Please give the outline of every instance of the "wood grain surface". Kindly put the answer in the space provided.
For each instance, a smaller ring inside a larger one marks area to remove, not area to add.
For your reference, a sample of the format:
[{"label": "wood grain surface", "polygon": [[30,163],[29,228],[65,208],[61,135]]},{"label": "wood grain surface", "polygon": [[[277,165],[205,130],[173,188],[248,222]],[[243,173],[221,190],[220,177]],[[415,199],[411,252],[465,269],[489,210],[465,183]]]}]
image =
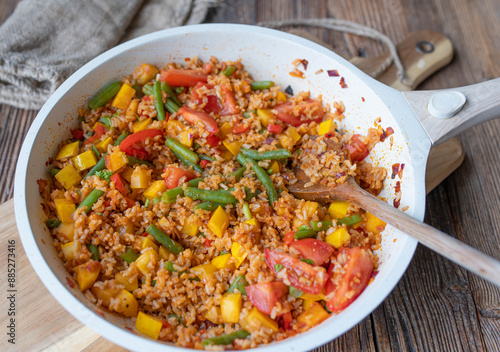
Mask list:
[{"label": "wood grain surface", "polygon": [[[420,245],[411,264],[400,282],[388,297],[370,316],[341,337],[315,351],[500,351],[500,290]],[[500,2],[496,0],[437,0],[433,1],[413,0],[318,0],[314,1],[256,0],[226,0],[222,5],[210,12],[208,22],[256,23],[262,21],[292,18],[312,18],[331,17],[351,20],[376,28],[397,42],[414,30],[429,29],[448,35],[454,45],[455,57],[451,64],[425,81],[418,89],[433,89],[448,88],[477,83],[500,76]],[[464,132],[457,137],[464,147],[465,157],[464,164],[428,195],[425,222],[498,259],[500,252],[500,120],[494,120]],[[0,105],[0,204],[12,197],[15,164],[22,141],[36,113]],[[343,55],[349,57],[357,55],[370,57],[382,54],[386,49],[379,43],[355,36],[314,28],[302,28],[330,45]],[[15,8],[16,0],[2,0],[0,4],[0,24]],[[58,324],[57,317],[49,316],[41,324]],[[36,346],[26,346],[22,351],[39,351]],[[102,351],[90,344],[85,351]],[[59,350],[70,351],[62,345]],[[27,316],[24,321],[27,325],[30,321]],[[36,332],[36,323],[32,327]]]}]

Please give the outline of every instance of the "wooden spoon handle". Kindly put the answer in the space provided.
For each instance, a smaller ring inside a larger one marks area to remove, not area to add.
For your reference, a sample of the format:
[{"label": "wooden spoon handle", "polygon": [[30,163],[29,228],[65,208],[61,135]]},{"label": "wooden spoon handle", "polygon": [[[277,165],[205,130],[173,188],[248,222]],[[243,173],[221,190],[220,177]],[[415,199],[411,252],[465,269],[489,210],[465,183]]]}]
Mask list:
[{"label": "wooden spoon handle", "polygon": [[458,240],[453,237],[411,217],[356,186],[349,187],[349,195],[344,198],[353,202],[361,206],[366,210],[388,223],[416,239],[422,244],[468,270],[476,274],[500,287],[500,261],[493,258]]}]

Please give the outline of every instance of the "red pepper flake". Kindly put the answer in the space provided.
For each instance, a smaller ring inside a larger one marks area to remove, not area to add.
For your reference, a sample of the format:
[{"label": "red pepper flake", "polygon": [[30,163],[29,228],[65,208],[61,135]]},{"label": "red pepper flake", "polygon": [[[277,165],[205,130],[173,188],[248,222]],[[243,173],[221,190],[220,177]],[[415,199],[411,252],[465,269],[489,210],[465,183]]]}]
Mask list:
[{"label": "red pepper flake", "polygon": [[340,81],[339,85],[340,83],[341,88],[348,88],[348,86],[345,82],[345,81],[344,77],[341,77]]},{"label": "red pepper flake", "polygon": [[365,102],[365,98],[363,97],[361,97],[362,102]]},{"label": "red pepper flake", "polygon": [[306,59],[302,59],[301,62],[302,66],[303,64],[304,70],[307,70],[308,65],[308,61]]},{"label": "red pepper flake", "polygon": [[391,179],[394,179],[399,172],[400,164],[398,163],[396,163],[392,165],[392,172]]},{"label": "red pepper flake", "polygon": [[383,142],[384,142],[387,137],[387,134],[385,130],[382,130],[382,134],[380,136],[380,141]]},{"label": "red pepper flake", "polygon": [[207,247],[211,247],[211,245],[212,241],[210,239],[206,238],[204,242],[204,246]]},{"label": "red pepper flake", "polygon": [[328,76],[331,77],[338,77],[339,75],[338,71],[336,70],[327,70]]},{"label": "red pepper flake", "polygon": [[291,76],[303,79],[305,78],[304,73],[299,70],[296,68],[288,74],[292,75]]},{"label": "red pepper flake", "polygon": [[395,208],[399,208],[400,204],[401,196],[400,191],[401,193],[401,182],[397,180],[395,188],[396,196],[396,197],[393,201],[393,205]]},{"label": "red pepper flake", "polygon": [[72,288],[74,288],[75,287],[75,283],[74,283],[73,279],[69,278],[71,277],[66,276],[66,278],[68,285]]},{"label": "red pepper flake", "polygon": [[327,132],[325,136],[327,137],[325,138],[329,138],[333,137],[333,132],[329,132],[328,133]]}]

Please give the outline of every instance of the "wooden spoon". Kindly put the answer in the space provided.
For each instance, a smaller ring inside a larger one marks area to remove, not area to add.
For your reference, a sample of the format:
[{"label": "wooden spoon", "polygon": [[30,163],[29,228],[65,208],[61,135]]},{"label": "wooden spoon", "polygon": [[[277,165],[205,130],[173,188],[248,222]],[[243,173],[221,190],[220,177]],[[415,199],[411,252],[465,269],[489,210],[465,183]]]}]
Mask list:
[{"label": "wooden spoon", "polygon": [[[306,200],[327,202],[328,201],[339,200],[351,202],[361,207],[394,227],[411,236],[424,245],[459,265],[491,282],[500,287],[500,261],[499,261],[436,229],[407,215],[359,187],[355,180],[351,177],[344,183],[333,187],[317,184],[305,187],[310,180],[298,165],[294,169],[298,182],[288,187],[289,191],[297,197]],[[330,139],[326,138],[324,140],[329,149],[339,150],[339,146]]]}]

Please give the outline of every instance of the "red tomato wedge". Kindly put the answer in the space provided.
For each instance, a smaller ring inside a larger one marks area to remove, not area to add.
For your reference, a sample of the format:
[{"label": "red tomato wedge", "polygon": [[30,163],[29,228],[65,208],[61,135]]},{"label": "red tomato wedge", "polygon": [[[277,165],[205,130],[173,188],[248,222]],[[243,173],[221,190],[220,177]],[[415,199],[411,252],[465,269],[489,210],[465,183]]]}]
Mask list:
[{"label": "red tomato wedge", "polygon": [[282,325],[285,330],[289,330],[292,328],[293,322],[293,318],[291,312],[286,312],[288,313],[283,314],[280,316]]},{"label": "red tomato wedge", "polygon": [[196,175],[189,171],[179,168],[171,166],[168,167],[164,169],[165,176],[164,179],[168,189],[172,189],[177,187],[179,186],[179,182],[182,177],[185,177],[185,181],[188,181],[192,179],[196,178]]},{"label": "red tomato wedge", "polygon": [[134,133],[128,136],[121,142],[119,146],[120,150],[124,152],[128,155],[144,159],[148,157],[148,154],[142,145],[146,138],[151,138],[155,137],[159,135],[163,135],[162,131],[155,129],[146,129],[141,131]]},{"label": "red tomato wedge", "polygon": [[286,233],[284,237],[283,236],[283,241],[285,245],[290,246],[291,243],[294,242],[294,237],[295,231],[291,231],[287,233]]},{"label": "red tomato wedge", "polygon": [[249,130],[250,128],[250,126],[248,125],[240,125],[233,127],[231,130],[232,133],[239,134],[243,133]]},{"label": "red tomato wedge", "polygon": [[280,264],[287,269],[287,275],[288,279],[293,286],[302,291],[313,294],[317,294],[321,293],[328,279],[327,271],[322,267],[316,267],[308,264],[298,259],[279,251],[265,249],[265,259],[267,264],[272,270],[274,272],[274,266]]},{"label": "red tomato wedge", "polygon": [[74,138],[78,140],[83,140],[84,138],[84,133],[82,129],[74,129],[70,131]]},{"label": "red tomato wedge", "polygon": [[206,138],[207,144],[213,147],[218,147],[218,146],[220,143],[221,139],[217,136],[216,136],[213,135]]},{"label": "red tomato wedge", "polygon": [[199,89],[205,87],[208,89],[213,89],[213,85],[206,84],[201,82],[198,82],[192,91],[192,99],[196,104],[201,105],[203,102],[203,98],[206,97],[207,101],[203,108],[204,111],[208,113],[213,113],[220,114],[222,107],[217,96],[213,95],[204,95],[199,93]]},{"label": "red tomato wedge", "polygon": [[256,308],[262,312],[270,315],[272,311],[275,306],[277,301],[281,300],[288,292],[288,288],[283,282],[279,281],[275,281],[273,282],[262,282],[252,285],[246,286],[245,290],[249,299]]},{"label": "red tomato wedge", "polygon": [[341,273],[334,273],[334,267],[331,263],[328,272],[330,275],[326,289],[327,306],[331,312],[339,312],[348,306],[361,294],[368,284],[372,273],[373,267],[370,257],[358,246],[353,248],[344,248],[340,250],[338,255],[347,255],[349,260],[343,265],[344,271]]},{"label": "red tomato wedge", "polygon": [[308,238],[306,239],[299,240],[291,243],[290,246],[298,250],[304,258],[309,259],[313,261],[314,265],[321,265],[330,260],[330,258],[334,251],[334,248],[330,245],[322,241],[316,239]]},{"label": "red tomato wedge", "polygon": [[348,146],[349,157],[351,161],[356,162],[362,161],[369,153],[369,151],[366,146],[359,138],[360,137],[358,134],[354,134],[352,137],[350,142]]},{"label": "red tomato wedge", "polygon": [[[317,122],[321,122],[324,114],[324,109],[320,101],[312,99],[308,99],[310,100],[305,100],[295,105],[291,102],[284,103],[279,105],[275,107],[276,113],[277,118],[293,126],[297,127],[304,123],[308,123],[313,121]],[[306,119],[306,115],[311,114],[311,119]]]},{"label": "red tomato wedge", "polygon": [[200,160],[200,163],[199,163],[202,168],[204,168],[211,163],[211,161],[203,159],[204,160]]},{"label": "red tomato wedge", "polygon": [[170,69],[169,71],[161,70],[160,77],[161,81],[167,82],[169,85],[177,87],[179,86],[186,87],[191,87],[196,86],[197,83],[200,82],[206,83],[208,75],[202,70],[190,70]]},{"label": "red tomato wedge", "polygon": [[223,110],[221,111],[221,115],[231,115],[236,114],[240,111],[237,105],[236,99],[233,93],[226,85],[222,85],[221,87],[223,92],[223,96],[224,106]]},{"label": "red tomato wedge", "polygon": [[209,74],[211,71],[213,67],[214,66],[210,63],[206,63],[203,67],[203,71],[207,74]]},{"label": "red tomato wedge", "polygon": [[136,202],[137,201],[130,199],[132,198],[125,197],[125,199],[127,203],[127,208],[131,208],[131,207],[135,206]]},{"label": "red tomato wedge", "polygon": [[115,185],[115,187],[122,195],[127,196],[128,192],[119,174],[115,173],[110,177],[111,181],[113,181]]},{"label": "red tomato wedge", "polygon": [[187,122],[191,124],[196,125],[201,122],[205,125],[206,130],[212,134],[216,134],[219,130],[216,122],[211,116],[204,112],[195,110],[188,107],[181,107],[178,112]]},{"label": "red tomato wedge", "polygon": [[273,124],[269,124],[268,127],[268,131],[273,134],[281,134],[282,130],[282,127],[279,125]]},{"label": "red tomato wedge", "polygon": [[103,135],[107,132],[101,124],[97,124],[94,131],[95,131],[94,135],[85,140],[86,141],[82,144],[85,145],[92,143],[97,140]]}]

